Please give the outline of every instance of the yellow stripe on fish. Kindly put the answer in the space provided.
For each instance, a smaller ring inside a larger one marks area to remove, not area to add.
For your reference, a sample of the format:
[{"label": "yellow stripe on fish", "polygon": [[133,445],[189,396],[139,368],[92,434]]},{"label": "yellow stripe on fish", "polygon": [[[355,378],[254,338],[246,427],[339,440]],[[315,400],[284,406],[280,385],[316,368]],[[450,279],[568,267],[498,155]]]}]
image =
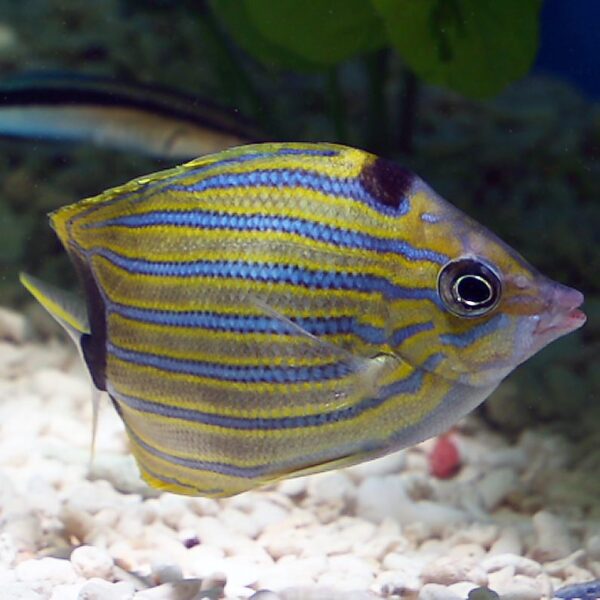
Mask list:
[{"label": "yellow stripe on fish", "polygon": [[421,179],[397,165],[358,150],[335,145],[282,143],[239,147],[142,178],[52,213],[51,222],[79,273],[86,295],[89,331],[67,316],[34,285],[32,291],[74,333],[97,388],[108,392],[124,423],[140,470],[150,485],[179,493],[226,496],[286,477],[354,464],[420,441],[442,431],[484,400],[512,369],[545,344],[582,324],[581,294],[543,278],[510,248],[435,194]]}]

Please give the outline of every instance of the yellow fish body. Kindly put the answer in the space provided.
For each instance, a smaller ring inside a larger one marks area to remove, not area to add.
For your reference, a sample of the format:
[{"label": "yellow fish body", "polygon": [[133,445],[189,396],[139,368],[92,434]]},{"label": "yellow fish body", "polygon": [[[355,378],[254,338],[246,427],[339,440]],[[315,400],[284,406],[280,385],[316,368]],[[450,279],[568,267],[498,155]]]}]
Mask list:
[{"label": "yellow fish body", "polygon": [[23,275],[24,284],[72,334],[80,348],[97,389],[107,391],[123,421],[143,478],[152,486],[182,494],[228,496],[283,478],[344,466],[377,457],[440,433],[482,402],[511,370],[551,341],[583,325],[582,294],[544,278],[501,241],[438,196],[421,179],[396,164],[355,149],[329,144],[258,144],[232,149],[145,177],[53,212],[51,222],[76,267],[85,292],[88,319],[48,286]]}]

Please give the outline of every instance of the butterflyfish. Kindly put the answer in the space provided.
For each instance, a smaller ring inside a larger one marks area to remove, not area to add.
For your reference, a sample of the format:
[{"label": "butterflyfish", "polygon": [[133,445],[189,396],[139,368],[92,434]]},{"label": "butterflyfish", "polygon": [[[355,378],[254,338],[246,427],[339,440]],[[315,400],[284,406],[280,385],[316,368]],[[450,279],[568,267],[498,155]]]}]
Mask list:
[{"label": "butterflyfish", "polygon": [[75,339],[97,390],[106,391],[123,422],[141,474],[150,486],[184,495],[229,496],[281,479],[343,467],[378,457],[437,435],[479,405],[515,367],[557,338],[584,324],[581,293],[544,277],[502,241],[436,194],[422,179],[397,164],[353,148],[324,143],[269,143],[234,148],[143,177],[51,213],[50,221],[76,268],[86,298],[83,310],[57,290],[24,274],[21,281]]},{"label": "butterflyfish", "polygon": [[174,160],[186,160],[248,142],[265,140],[266,136],[255,126],[238,112],[219,106],[204,99],[180,93],[164,87],[121,81],[115,79],[67,73],[43,72],[17,76],[0,84],[0,135],[57,141],[82,142]]}]

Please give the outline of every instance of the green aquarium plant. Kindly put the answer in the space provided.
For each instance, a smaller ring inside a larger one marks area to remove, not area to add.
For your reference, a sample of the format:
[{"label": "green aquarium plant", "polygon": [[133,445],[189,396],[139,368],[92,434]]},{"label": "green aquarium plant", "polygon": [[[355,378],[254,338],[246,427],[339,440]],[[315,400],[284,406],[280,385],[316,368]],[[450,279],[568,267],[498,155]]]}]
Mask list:
[{"label": "green aquarium plant", "polygon": [[538,47],[540,0],[384,0],[280,0],[275,3],[269,0],[211,0],[211,7],[241,47],[267,66],[303,70],[320,70],[334,68],[345,60],[357,55],[388,47],[398,51],[406,65],[419,77],[428,83],[444,86],[474,98],[485,98],[497,94],[508,84],[526,74],[534,61]]},{"label": "green aquarium plant", "polygon": [[[362,143],[375,151],[387,151],[393,147],[389,134],[390,123],[398,122],[396,148],[406,154],[411,152],[418,105],[417,81],[445,87],[470,98],[483,99],[496,95],[512,82],[527,74],[536,56],[539,38],[539,14],[542,0],[412,0],[281,0],[275,3],[268,0],[210,0],[211,13],[204,12],[204,22],[211,21],[213,15],[241,48],[268,70],[275,72],[291,72],[305,77],[318,73],[326,75],[324,90],[337,141]],[[340,82],[340,73],[349,60],[364,57],[367,83],[358,93],[367,97],[367,125],[361,139],[352,139],[349,134],[349,117]],[[405,68],[398,115],[389,114],[384,91],[396,80],[391,73],[393,55],[399,56]],[[246,102],[253,105],[255,114],[260,118],[260,105],[242,68],[236,70]],[[268,104],[272,110],[276,100],[272,99]],[[285,134],[281,125],[274,130]],[[214,36],[214,28],[207,29]]]}]

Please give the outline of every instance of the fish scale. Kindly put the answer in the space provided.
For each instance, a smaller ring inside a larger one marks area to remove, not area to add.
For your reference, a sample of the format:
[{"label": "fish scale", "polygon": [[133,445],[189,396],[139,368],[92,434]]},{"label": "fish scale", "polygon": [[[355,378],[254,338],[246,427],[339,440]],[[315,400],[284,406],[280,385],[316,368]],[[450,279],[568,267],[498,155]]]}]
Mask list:
[{"label": "fish scale", "polygon": [[85,292],[89,325],[61,306],[58,292],[26,275],[21,280],[81,346],[89,370],[98,388],[106,390],[123,422],[142,475],[150,485],[182,494],[227,496],[283,478],[345,466],[380,456],[437,434],[482,402],[509,372],[545,344],[583,324],[580,294],[544,278],[511,249],[441,198],[419,178],[398,165],[359,150],[331,144],[278,143],[239,147],[142,178],[54,212],[50,220],[78,271]]}]

